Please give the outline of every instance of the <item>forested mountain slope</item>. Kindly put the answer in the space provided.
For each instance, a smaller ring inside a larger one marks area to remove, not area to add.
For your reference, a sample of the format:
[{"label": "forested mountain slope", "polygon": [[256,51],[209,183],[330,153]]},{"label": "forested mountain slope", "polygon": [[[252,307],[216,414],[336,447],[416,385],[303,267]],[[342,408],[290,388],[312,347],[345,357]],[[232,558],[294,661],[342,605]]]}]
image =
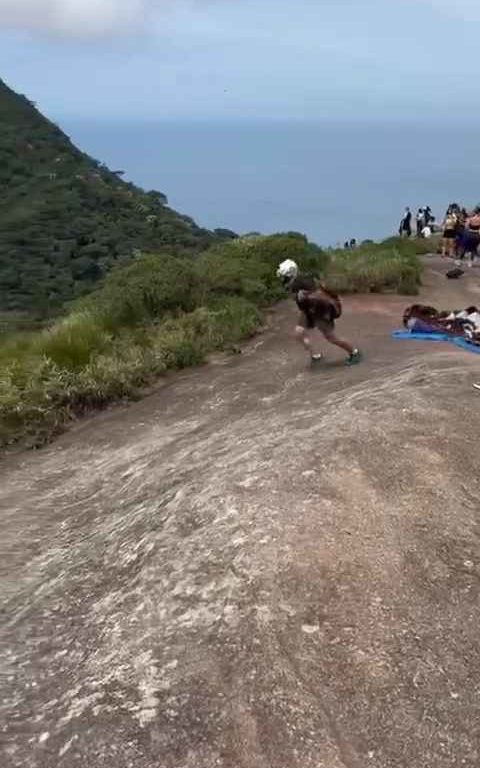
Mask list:
[{"label": "forested mountain slope", "polygon": [[200,250],[214,242],[216,235],[197,226],[193,220],[170,209],[164,194],[154,191],[146,192],[132,184],[122,181],[122,171],[113,171],[77,149],[57,126],[45,118],[27,98],[17,94],[0,79],[0,311],[18,310],[44,314],[55,311],[66,301],[84,293],[117,262],[130,257],[138,250],[153,250],[159,253],[166,245],[170,251]]}]

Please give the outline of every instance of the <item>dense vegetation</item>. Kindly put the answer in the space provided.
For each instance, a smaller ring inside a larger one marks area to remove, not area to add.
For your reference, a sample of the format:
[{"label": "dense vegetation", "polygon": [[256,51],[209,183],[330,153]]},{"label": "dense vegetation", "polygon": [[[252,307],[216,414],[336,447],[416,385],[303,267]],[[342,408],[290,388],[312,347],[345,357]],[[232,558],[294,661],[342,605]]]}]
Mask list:
[{"label": "dense vegetation", "polygon": [[165,371],[201,363],[212,350],[234,348],[240,340],[254,333],[262,322],[262,309],[285,296],[275,274],[278,263],[286,257],[294,258],[304,270],[326,277],[327,282],[343,290],[397,290],[407,293],[417,292],[421,272],[420,263],[415,255],[418,245],[396,240],[377,245],[369,243],[353,252],[324,252],[301,235],[291,234],[263,237],[247,237],[215,245],[193,260],[171,255],[144,255],[114,269],[89,296],[77,300],[66,317],[57,320],[44,330],[12,336],[0,345],[0,443],[7,444],[22,438],[32,445],[39,445],[53,435],[70,419],[90,408],[100,407],[110,401],[133,396],[143,387]]},{"label": "dense vegetation", "polygon": [[341,250],[331,252],[331,259],[328,274],[328,284],[340,293],[362,293],[392,291],[407,295],[417,294],[420,283],[422,267],[417,255],[433,250],[434,243],[424,240],[409,240],[397,238],[391,238],[379,243],[367,243],[354,250]]},{"label": "dense vegetation", "polygon": [[146,192],[122,180],[122,171],[113,171],[78,150],[58,127],[43,117],[28,99],[13,92],[0,79],[0,313],[23,312],[43,317],[58,313],[65,302],[86,293],[115,265],[129,259],[137,251],[153,251],[159,254],[167,246],[170,254],[199,251],[221,238],[232,235],[227,230],[214,234],[198,227],[189,217],[180,215],[168,207],[165,195],[156,191]]}]

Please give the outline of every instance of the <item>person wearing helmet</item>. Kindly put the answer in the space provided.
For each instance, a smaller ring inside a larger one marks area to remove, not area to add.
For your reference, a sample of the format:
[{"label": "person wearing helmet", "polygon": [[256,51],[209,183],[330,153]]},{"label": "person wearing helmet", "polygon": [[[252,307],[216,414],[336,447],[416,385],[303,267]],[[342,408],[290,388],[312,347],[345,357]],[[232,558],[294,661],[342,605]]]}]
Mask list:
[{"label": "person wearing helmet", "polygon": [[309,275],[300,273],[297,264],[292,260],[288,259],[279,265],[277,275],[290,293],[294,294],[300,313],[295,330],[295,335],[309,353],[313,365],[322,359],[322,354],[314,351],[309,332],[315,328],[319,330],[328,342],[346,351],[348,355],[346,365],[353,365],[361,361],[360,351],[348,342],[338,337],[335,332],[335,320],[341,316],[342,310],[341,302],[337,294],[332,291]]}]

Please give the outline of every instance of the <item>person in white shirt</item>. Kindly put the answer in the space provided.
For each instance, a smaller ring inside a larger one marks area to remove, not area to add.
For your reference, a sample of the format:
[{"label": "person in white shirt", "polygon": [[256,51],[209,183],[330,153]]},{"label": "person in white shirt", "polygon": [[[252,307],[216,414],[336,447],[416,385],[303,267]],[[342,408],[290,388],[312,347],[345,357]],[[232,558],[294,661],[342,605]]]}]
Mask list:
[{"label": "person in white shirt", "polygon": [[416,231],[417,237],[421,237],[423,227],[426,226],[425,217],[423,208],[419,208],[419,209],[416,215]]}]

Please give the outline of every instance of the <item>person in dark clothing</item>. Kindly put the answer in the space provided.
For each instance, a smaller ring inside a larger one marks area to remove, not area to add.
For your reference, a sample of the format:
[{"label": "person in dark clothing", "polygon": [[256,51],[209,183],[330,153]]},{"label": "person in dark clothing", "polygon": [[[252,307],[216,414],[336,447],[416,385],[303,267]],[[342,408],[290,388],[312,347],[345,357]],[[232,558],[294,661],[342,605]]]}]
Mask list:
[{"label": "person in dark clothing", "polygon": [[407,207],[404,215],[402,219],[400,224],[399,233],[401,237],[411,237],[412,233],[411,220],[412,222],[412,214],[409,207]]},{"label": "person in dark clothing", "polygon": [[464,256],[470,255],[470,266],[472,266],[478,253],[478,249],[480,244],[480,207],[479,205],[467,219],[464,234]]},{"label": "person in dark clothing", "polygon": [[300,312],[295,330],[295,335],[310,355],[312,363],[316,363],[322,359],[322,354],[314,351],[309,332],[315,329],[319,330],[328,342],[346,351],[348,355],[346,365],[352,365],[361,361],[360,351],[348,342],[338,337],[335,332],[335,320],[341,316],[342,310],[341,302],[338,295],[316,280],[313,276],[299,273],[297,264],[293,261],[288,259],[281,263],[277,271],[277,275],[285,286],[294,296]]},{"label": "person in dark clothing", "polygon": [[466,222],[468,215],[467,211],[463,208],[459,212],[457,216],[457,221],[455,229],[455,236],[454,255],[455,259],[463,260],[465,253],[464,245]]}]

